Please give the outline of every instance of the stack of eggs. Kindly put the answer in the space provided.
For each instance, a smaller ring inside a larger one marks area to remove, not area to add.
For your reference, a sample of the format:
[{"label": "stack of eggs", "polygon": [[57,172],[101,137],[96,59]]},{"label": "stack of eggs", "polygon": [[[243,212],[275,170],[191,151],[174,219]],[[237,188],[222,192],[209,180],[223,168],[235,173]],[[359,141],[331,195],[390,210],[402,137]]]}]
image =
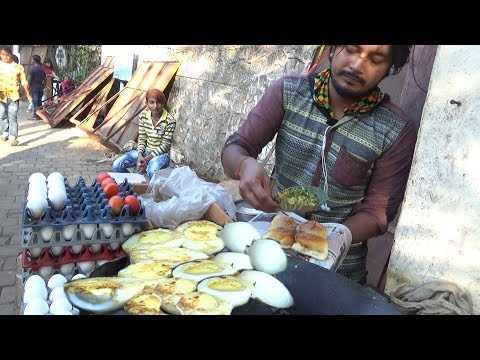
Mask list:
[{"label": "stack of eggs", "polygon": [[[64,284],[68,281],[62,274],[56,274],[49,279],[47,285],[41,276],[37,275],[33,275],[28,278],[24,285],[23,303],[24,305],[23,315],[79,315],[79,310],[73,306],[67,298],[64,289]],[[72,280],[85,278],[85,275],[79,274],[74,276]]]}]

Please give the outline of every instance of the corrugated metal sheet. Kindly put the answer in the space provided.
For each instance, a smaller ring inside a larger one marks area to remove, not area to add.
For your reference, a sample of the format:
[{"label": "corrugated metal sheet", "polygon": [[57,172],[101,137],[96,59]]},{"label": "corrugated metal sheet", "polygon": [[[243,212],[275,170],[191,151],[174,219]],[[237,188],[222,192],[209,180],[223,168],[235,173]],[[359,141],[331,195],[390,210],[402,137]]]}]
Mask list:
[{"label": "corrugated metal sheet", "polygon": [[[127,141],[137,138],[138,132],[138,114],[146,107],[144,99],[146,91],[151,88],[156,88],[164,91],[172,81],[180,65],[179,61],[170,61],[166,62],[142,62],[133,75],[131,79],[127,84],[116,96],[115,102],[102,123],[92,130],[84,129],[92,138],[116,152],[120,152]],[[167,97],[169,93],[164,93]]]},{"label": "corrugated metal sheet", "polygon": [[52,127],[56,126],[70,114],[80,105],[85,101],[86,102],[90,101],[101,89],[109,83],[113,76],[113,57],[107,57],[102,65],[98,67],[88,75],[86,79],[79,85],[62,101],[58,101],[47,109],[37,111],[36,113],[46,122]]}]

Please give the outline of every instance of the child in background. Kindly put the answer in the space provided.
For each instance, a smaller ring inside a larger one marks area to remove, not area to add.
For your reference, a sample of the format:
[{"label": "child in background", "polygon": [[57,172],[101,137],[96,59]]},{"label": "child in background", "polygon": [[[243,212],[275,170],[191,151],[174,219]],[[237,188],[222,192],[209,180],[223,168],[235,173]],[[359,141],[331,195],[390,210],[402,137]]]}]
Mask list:
[{"label": "child in background", "polygon": [[61,89],[62,95],[60,98],[60,100],[65,100],[65,99],[67,95],[73,88],[73,81],[71,80],[69,76],[64,76],[63,80],[61,84]]}]

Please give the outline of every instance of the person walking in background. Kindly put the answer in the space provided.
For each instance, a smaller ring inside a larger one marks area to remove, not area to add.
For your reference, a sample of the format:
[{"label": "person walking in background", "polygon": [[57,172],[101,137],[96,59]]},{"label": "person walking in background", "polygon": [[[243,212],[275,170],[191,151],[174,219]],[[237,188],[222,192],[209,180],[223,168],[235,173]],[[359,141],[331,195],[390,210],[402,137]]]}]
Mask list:
[{"label": "person walking in background", "polygon": [[53,97],[53,81],[56,76],[55,72],[53,71],[53,67],[51,59],[47,58],[44,61],[43,69],[44,69],[46,77],[45,78],[44,97],[46,106],[50,105],[52,102],[51,98]]},{"label": "person walking in background", "polygon": [[151,179],[156,171],[168,167],[170,162],[170,150],[176,125],[176,121],[164,108],[166,101],[165,95],[159,89],[149,89],[146,94],[146,100],[147,109],[142,112],[139,116],[139,124],[138,145],[137,149],[132,150],[122,155],[113,162],[113,172],[128,172],[128,168],[137,166],[138,173],[147,173],[148,177]]},{"label": "person walking in background", "polygon": [[44,90],[46,74],[42,64],[41,59],[39,55],[33,55],[32,59],[34,63],[33,66],[29,68],[27,80],[33,97],[34,113],[32,119],[33,120],[41,120],[40,116],[35,113],[35,111],[43,108],[42,101]]},{"label": "person walking in background", "polygon": [[[2,133],[1,140],[4,141],[9,140],[11,146],[18,146],[18,126],[17,119],[20,94],[20,83],[24,88],[27,98],[30,102],[33,100],[28,83],[25,76],[24,67],[14,62],[12,50],[8,47],[4,47],[0,49],[0,113],[0,125]],[[4,119],[4,113],[7,113],[7,118]]]}]

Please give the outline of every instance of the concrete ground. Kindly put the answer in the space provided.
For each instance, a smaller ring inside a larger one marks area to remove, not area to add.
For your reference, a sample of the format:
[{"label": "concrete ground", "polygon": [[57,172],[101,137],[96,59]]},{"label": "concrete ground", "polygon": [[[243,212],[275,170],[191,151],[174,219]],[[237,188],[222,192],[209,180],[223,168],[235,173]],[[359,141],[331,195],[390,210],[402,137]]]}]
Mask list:
[{"label": "concrete ground", "polygon": [[67,120],[63,120],[57,127],[52,128],[40,120],[27,120],[32,117],[32,113],[27,111],[28,102],[20,102],[20,106],[18,118],[19,130],[19,146],[12,146],[5,142],[0,142],[0,315],[9,315],[18,314],[19,301],[16,289],[21,281],[21,273],[16,269],[21,268],[21,262],[17,265],[17,258],[22,249],[21,244],[22,215],[25,199],[25,193],[29,176],[35,172],[41,172],[46,176],[52,172],[57,171],[67,177],[70,183],[75,183],[80,175],[87,183],[91,183],[99,171],[111,171],[111,164],[115,155],[112,151],[95,141],[89,138],[85,132],[77,128]]}]

